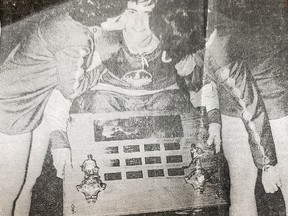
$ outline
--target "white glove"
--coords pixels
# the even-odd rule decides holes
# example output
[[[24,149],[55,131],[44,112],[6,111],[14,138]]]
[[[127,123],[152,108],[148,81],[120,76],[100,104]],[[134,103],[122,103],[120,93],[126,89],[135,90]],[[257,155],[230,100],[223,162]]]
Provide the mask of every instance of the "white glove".
[[[72,163],[71,152],[70,148],[58,148],[54,149],[51,149],[51,151],[53,158],[53,164],[57,172],[57,177],[63,179],[64,175],[65,168],[73,168]]]
[[[192,73],[196,64],[194,57],[192,55],[188,55],[185,57],[186,58],[182,60],[175,65],[176,71],[177,69],[177,74],[180,76],[186,76]]]
[[[275,166],[268,166],[268,167],[263,169],[262,176],[262,183],[264,187],[266,193],[273,193],[277,191],[279,186],[280,188],[281,186],[281,182],[278,168]]]

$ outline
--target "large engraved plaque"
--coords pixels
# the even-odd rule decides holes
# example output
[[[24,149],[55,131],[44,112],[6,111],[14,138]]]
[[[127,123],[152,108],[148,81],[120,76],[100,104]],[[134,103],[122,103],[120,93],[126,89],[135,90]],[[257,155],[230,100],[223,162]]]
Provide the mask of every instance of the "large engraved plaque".
[[[216,205],[225,204],[225,200],[220,196],[220,188],[218,182],[214,180],[219,177],[217,173],[217,161],[213,149],[199,143],[199,116],[195,114],[190,114],[162,112],[124,112],[126,113],[84,114],[78,114],[72,115],[68,130],[69,140],[71,144],[73,165],[73,169],[66,169],[64,184],[64,215],[123,215],[152,212],[179,210],[190,208],[199,208]],[[106,184],[105,189],[98,193],[97,200],[89,203],[76,187],[83,181],[84,176],[81,168],[83,161],[87,160],[87,155],[93,155],[100,179]],[[203,194],[197,193],[191,184],[185,182],[185,176],[188,176],[193,168],[184,168],[191,163],[191,143],[204,150],[202,165],[213,177],[213,181],[206,181]]]

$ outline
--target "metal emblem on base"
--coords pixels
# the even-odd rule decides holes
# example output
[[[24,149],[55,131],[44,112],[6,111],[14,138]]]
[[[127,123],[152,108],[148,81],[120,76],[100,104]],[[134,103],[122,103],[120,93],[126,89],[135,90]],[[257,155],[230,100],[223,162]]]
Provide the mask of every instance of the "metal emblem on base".
[[[208,181],[210,177],[210,176],[206,170],[202,167],[202,158],[204,154],[204,152],[201,148],[197,147],[196,146],[195,144],[191,144],[191,154],[192,160],[190,164],[186,167],[183,167],[184,169],[190,167],[193,163],[194,167],[190,174],[188,175],[184,178],[186,182],[187,183],[191,184],[197,193],[201,194],[204,192],[204,188],[206,181]]]
[[[81,183],[81,184],[76,186],[76,187],[78,191],[83,193],[87,202],[90,203],[95,203],[97,200],[99,192],[104,191],[107,185],[107,184],[102,182],[99,175],[99,168],[97,165],[96,160],[94,160],[92,155],[90,154],[86,157],[89,158],[85,160],[81,166],[81,169],[84,173],[84,179]]]

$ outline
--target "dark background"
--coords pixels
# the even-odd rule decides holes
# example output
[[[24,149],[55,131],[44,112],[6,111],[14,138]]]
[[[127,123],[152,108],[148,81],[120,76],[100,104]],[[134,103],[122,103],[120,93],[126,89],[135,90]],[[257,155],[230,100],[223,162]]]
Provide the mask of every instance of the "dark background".
[[[265,54],[267,49],[285,42],[287,38],[287,0],[222,0],[217,2],[215,6],[217,10],[239,24],[239,28],[242,32],[243,37],[239,38],[239,43],[246,44],[245,51],[248,55],[249,63],[252,68]],[[31,26],[36,24],[43,16],[43,10],[46,13],[54,13],[54,11],[62,11],[65,7],[69,6],[69,2],[62,0],[2,0],[0,3],[0,15],[2,26],[2,37],[0,43],[0,63],[4,60],[6,56],[23,37],[28,33]],[[62,215],[62,203],[63,201],[62,180],[57,178],[55,169],[53,168],[51,155],[48,151],[42,173],[34,187],[32,201],[31,211],[30,216],[58,216]],[[257,204],[260,216],[274,216],[278,215],[283,216],[285,211],[281,191],[274,194],[265,194],[259,176],[256,187]],[[190,215],[210,215],[214,216],[221,215],[228,215],[227,207],[211,208],[195,214]],[[224,188],[228,193],[229,184],[227,164],[223,163],[222,169],[222,173],[224,177]],[[158,215],[174,215],[177,213],[169,213],[158,213]],[[264,35],[265,37],[259,39],[259,35]]]

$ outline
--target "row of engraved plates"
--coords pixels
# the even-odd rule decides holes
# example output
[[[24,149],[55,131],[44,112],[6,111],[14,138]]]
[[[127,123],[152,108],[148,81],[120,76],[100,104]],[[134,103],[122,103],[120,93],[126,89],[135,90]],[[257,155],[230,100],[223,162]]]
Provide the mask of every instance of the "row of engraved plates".
[[[190,174],[191,170],[182,168],[191,162],[190,148],[192,143],[197,143],[197,117],[193,114],[178,114],[166,112],[124,112],[126,113],[94,114],[76,114],[71,117],[71,122],[68,128],[68,135],[72,150],[73,168],[66,168],[64,183],[64,215],[124,215],[142,213],[177,210],[225,204],[225,200],[218,196],[219,185],[206,183],[203,195],[196,193],[192,186],[184,181],[184,176]],[[211,150],[204,146],[200,146],[206,153],[202,165],[209,170],[215,169],[216,161]],[[83,171],[83,164],[88,161],[90,165],[96,164],[96,175]],[[122,127],[128,124],[131,128],[128,132]],[[138,129],[134,124],[138,122],[142,126]],[[141,128],[143,126],[148,127],[146,131]],[[167,133],[161,131],[164,126]],[[157,127],[156,132],[150,129]],[[99,131],[106,136],[99,135]],[[88,180],[92,176],[94,181]],[[130,123],[124,121],[129,119]],[[140,130],[144,135],[139,134]],[[90,159],[86,157],[90,154]]]

